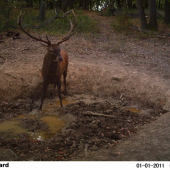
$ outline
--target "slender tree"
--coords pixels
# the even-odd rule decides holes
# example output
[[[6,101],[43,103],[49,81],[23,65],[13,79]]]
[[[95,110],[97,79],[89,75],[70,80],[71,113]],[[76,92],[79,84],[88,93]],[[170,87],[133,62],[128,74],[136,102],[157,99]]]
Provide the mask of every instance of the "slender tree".
[[[136,2],[138,10],[140,22],[141,28],[142,30],[146,30],[147,28],[147,23],[146,19],[143,5],[143,1],[141,0],[136,0]]]
[[[121,9],[121,4],[120,0],[116,0],[116,5],[119,10]]]
[[[166,22],[170,24],[170,0],[165,0],[165,18]]]
[[[148,8],[148,0],[143,0],[144,3],[144,8]],[[141,1],[142,1],[142,0],[141,0]]]
[[[68,5],[68,0],[62,0],[62,8],[64,12],[66,12]]]
[[[45,21],[46,15],[46,4],[45,0],[41,0],[41,2],[39,12],[39,18],[41,21]]]
[[[150,0],[149,3],[149,25],[151,28],[158,29],[157,19],[156,8],[156,0]]]

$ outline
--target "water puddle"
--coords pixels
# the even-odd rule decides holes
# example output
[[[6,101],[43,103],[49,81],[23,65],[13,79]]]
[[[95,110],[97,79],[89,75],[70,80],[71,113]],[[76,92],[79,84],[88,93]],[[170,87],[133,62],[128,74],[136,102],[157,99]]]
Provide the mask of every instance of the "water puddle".
[[[7,137],[11,135],[15,135],[23,133],[27,133],[27,130],[19,125],[20,122],[15,120],[11,120],[9,121],[5,121],[0,124],[0,136],[3,137]]]
[[[21,134],[25,134],[30,136],[29,137],[28,139],[32,140],[42,140],[49,139],[55,136],[56,132],[57,133],[64,127],[65,123],[66,122],[61,121],[57,116],[49,116],[51,115],[40,117],[38,120],[35,115],[31,115],[29,114],[27,115],[18,115],[17,117],[10,120],[6,121],[0,123],[0,138],[11,139],[20,139]],[[60,107],[60,103],[59,101],[55,102],[56,103],[46,105],[43,110],[44,113],[54,111],[56,106],[59,107]],[[34,129],[38,123],[38,121],[42,121],[42,125],[44,122],[47,126],[48,124],[48,129],[46,128],[48,130],[42,130],[42,126],[41,128],[37,130],[36,128]],[[74,101],[71,101],[67,99],[64,99],[62,100],[63,106],[74,103]],[[27,124],[26,128],[20,125],[23,119],[26,119],[23,121],[27,123]],[[26,129],[31,126],[33,127],[33,131]],[[30,121],[29,122],[30,119],[34,119]],[[31,132],[34,131],[36,132]]]
[[[0,136],[6,139],[12,139],[10,138],[19,139],[19,136],[16,135],[23,134],[27,134],[29,135],[29,139],[39,140],[43,140],[48,139],[54,137],[56,133],[57,133],[64,127],[65,123],[66,122],[61,121],[57,116],[44,116],[40,118],[40,120],[48,125],[48,130],[44,131],[42,130],[38,132],[32,133],[34,132],[29,132],[28,129],[25,128],[20,125],[21,121],[21,119],[36,119],[36,117],[34,116],[22,115],[18,115],[17,117],[12,119],[8,121],[5,121],[0,124]]]
[[[56,106],[59,107],[60,107],[60,102],[58,99],[58,101],[52,104],[53,103],[48,104],[45,106],[44,107],[43,112],[48,112],[52,109],[53,110]],[[71,101],[67,99],[62,99],[62,102],[63,106],[64,106],[75,103],[75,101]]]
[[[132,107],[125,109],[134,113],[141,113],[141,110],[137,110],[135,107]]]
[[[39,119],[41,120],[41,121],[47,124],[49,128],[48,127],[48,131],[41,131],[37,133],[30,133],[31,137],[31,138],[39,140],[48,139],[54,137],[56,133],[57,133],[64,127],[65,123],[66,122],[61,121],[58,117],[54,116],[45,116]]]

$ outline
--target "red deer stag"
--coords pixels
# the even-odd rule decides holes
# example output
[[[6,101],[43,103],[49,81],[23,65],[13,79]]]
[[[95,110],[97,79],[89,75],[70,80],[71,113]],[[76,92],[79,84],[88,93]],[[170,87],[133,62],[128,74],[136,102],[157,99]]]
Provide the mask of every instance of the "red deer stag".
[[[45,55],[42,68],[43,86],[43,93],[41,103],[39,109],[42,110],[42,107],[46,92],[49,84],[54,84],[54,89],[53,94],[57,85],[58,92],[58,96],[60,100],[60,105],[62,108],[61,89],[61,78],[62,74],[64,78],[65,94],[66,94],[66,82],[68,63],[68,55],[65,51],[61,50],[60,51],[59,45],[63,42],[69,40],[72,35],[73,35],[75,31],[74,31],[77,24],[76,18],[73,10],[71,10],[63,15],[68,21],[70,23],[71,27],[67,35],[54,44],[52,44],[48,38],[47,34],[46,37],[47,40],[42,40],[44,39],[35,37],[28,32],[23,28],[21,24],[23,20],[23,17],[21,17],[21,13],[18,19],[18,23],[22,31],[27,34],[31,38],[44,43],[47,44],[47,51]],[[70,13],[71,12],[72,12],[74,17],[74,23],[66,17],[66,15]]]

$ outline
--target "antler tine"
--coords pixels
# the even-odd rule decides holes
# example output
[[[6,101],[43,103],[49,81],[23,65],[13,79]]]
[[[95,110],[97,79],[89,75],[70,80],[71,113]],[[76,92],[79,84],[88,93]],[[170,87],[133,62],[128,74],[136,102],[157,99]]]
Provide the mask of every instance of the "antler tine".
[[[68,12],[63,15],[64,18],[66,18],[70,25],[71,26],[69,31],[68,34],[57,42],[58,45],[63,42],[68,40],[68,38],[69,40],[71,36],[75,33],[74,29],[76,28],[77,22],[75,15],[73,10],[72,10]],[[66,15],[71,13],[72,11],[74,18],[74,25],[71,20],[68,19]]]
[[[51,43],[47,35],[46,34],[46,38],[48,42],[48,44],[52,44]]]
[[[59,15],[59,11],[56,11],[56,7],[55,10],[55,14],[56,14],[52,19],[45,22],[45,24],[49,24],[55,20],[56,19],[61,17],[57,16]]]
[[[63,15],[63,18],[67,16],[66,15],[70,14],[73,10],[71,10],[67,12]]]
[[[49,45],[50,43],[51,45],[51,43],[48,38],[46,35],[46,37],[47,41],[43,40],[42,38],[38,38],[33,36],[27,31],[22,27],[22,22],[24,17],[24,13],[22,16],[22,11],[21,11],[19,16],[18,19],[18,24],[22,31],[26,34],[33,39],[38,40],[36,41],[40,41]]]

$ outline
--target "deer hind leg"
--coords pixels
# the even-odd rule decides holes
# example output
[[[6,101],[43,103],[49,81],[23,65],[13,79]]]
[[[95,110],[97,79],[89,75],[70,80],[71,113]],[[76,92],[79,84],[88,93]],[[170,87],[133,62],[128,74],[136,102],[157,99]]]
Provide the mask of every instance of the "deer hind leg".
[[[45,96],[47,90],[48,84],[49,83],[43,82],[43,93],[41,103],[39,109],[40,110],[42,110],[42,107]]]
[[[66,81],[67,73],[67,69],[66,69],[63,74],[64,84],[65,92],[65,96],[67,94],[66,85]]]
[[[60,100],[60,106],[63,107],[62,103],[61,94],[61,81],[57,83],[58,95],[58,96]]]
[[[51,99],[53,99],[55,94],[56,86],[58,84],[54,84],[53,93],[52,91]]]

